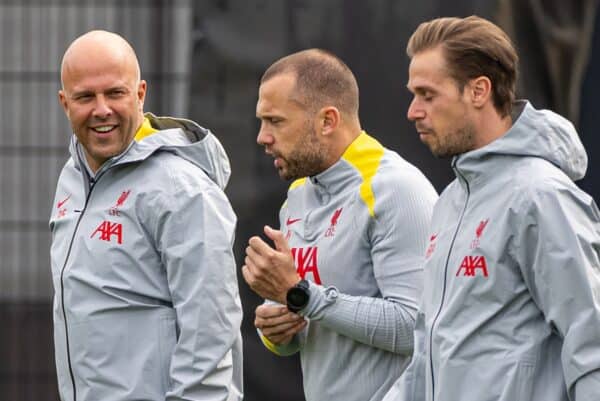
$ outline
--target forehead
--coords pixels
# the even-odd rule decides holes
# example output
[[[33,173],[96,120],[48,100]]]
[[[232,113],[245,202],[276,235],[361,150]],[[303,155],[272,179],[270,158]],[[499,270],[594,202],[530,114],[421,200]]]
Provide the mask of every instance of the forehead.
[[[439,46],[435,48],[426,50],[418,53],[413,56],[409,66],[409,80],[407,86],[411,91],[424,88],[433,88],[455,83],[448,72],[442,50]]]
[[[64,88],[68,90],[92,89],[92,87],[98,87],[119,85],[134,84],[136,80],[136,73],[135,66],[128,62],[127,58],[123,55],[118,53],[108,54],[102,51],[92,52],[73,54],[66,60],[63,66],[62,76]]]
[[[261,84],[259,90],[259,95],[256,110],[257,115],[276,113],[283,113],[301,109],[299,103],[294,100],[294,92],[296,80],[294,75],[290,74],[281,74],[273,77]]]

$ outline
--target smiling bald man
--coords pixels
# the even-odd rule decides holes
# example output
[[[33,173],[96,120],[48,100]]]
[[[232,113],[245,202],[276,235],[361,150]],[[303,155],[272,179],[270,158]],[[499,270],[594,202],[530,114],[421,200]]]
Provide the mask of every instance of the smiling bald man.
[[[242,314],[232,250],[236,217],[223,191],[230,174],[229,160],[218,139],[208,130],[191,121],[144,114],[143,107],[147,86],[140,76],[140,67],[133,48],[121,36],[105,31],[91,31],[77,38],[68,48],[63,59],[61,72],[62,88],[57,96],[72,127],[70,156],[59,177],[50,223],[52,234],[51,256],[54,290],[54,338],[59,390],[62,401],[112,400],[117,401],[242,400],[241,322]]]

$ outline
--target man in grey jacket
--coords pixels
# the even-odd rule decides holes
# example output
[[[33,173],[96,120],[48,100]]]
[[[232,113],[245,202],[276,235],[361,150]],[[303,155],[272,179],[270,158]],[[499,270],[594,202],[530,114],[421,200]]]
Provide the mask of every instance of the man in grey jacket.
[[[273,246],[257,236],[250,239],[243,270],[244,278],[259,295],[271,301],[257,308],[255,323],[267,348],[281,356],[300,352],[306,401],[338,400],[353,401],[379,401],[407,365],[412,350],[414,317],[422,285],[422,265],[431,213],[437,195],[432,186],[419,170],[361,130],[358,114],[358,87],[353,74],[340,59],[326,51],[312,49],[290,55],[275,62],[262,76],[256,113],[262,124],[256,140],[274,160],[274,165],[283,179],[294,179],[279,214],[280,231],[265,227],[265,235],[273,242]]]
[[[385,401],[600,401],[600,214],[594,200],[572,182],[582,178],[586,169],[587,157],[572,123],[553,112],[535,109],[526,101],[514,102],[517,67],[517,55],[508,37],[493,23],[477,17],[436,19],[420,25],[408,43],[407,52],[410,58],[408,88],[414,95],[407,117],[414,122],[421,139],[437,157],[451,157],[456,178],[443,192],[435,207],[426,255],[424,293],[416,323],[414,356],[410,366],[386,396]]]
[[[180,401],[235,401],[242,400],[241,309],[232,250],[236,218],[223,191],[230,173],[229,163],[223,148],[213,134],[193,122],[142,114],[147,82],[140,79],[140,69],[133,49],[121,36],[104,31],[92,31],[81,36],[70,45],[63,58],[59,99],[72,126],[71,155],[59,177],[50,225],[52,233],[51,260],[54,289],[54,341],[59,390],[62,401],[112,400]]]

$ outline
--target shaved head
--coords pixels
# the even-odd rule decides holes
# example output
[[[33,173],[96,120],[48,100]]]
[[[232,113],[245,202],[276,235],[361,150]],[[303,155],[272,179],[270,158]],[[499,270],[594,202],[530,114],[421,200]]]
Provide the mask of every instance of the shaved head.
[[[69,79],[69,74],[85,60],[87,64],[96,62],[100,64],[105,64],[108,62],[113,62],[120,63],[128,69],[134,70],[133,71],[136,82],[140,80],[140,69],[138,60],[134,50],[130,44],[121,36],[111,32],[100,30],[94,30],[86,33],[75,39],[67,49],[62,59],[61,72],[61,81],[63,89],[65,88],[65,81]]]
[[[294,92],[295,99],[308,110],[315,111],[325,106],[332,105],[343,111],[347,115],[358,119],[359,97],[359,92],[357,83],[353,73],[345,63],[335,55],[326,50],[314,48],[297,52],[282,58],[271,65],[265,72],[261,79],[262,84],[274,77],[283,74],[292,74],[296,79],[296,86]]]
[[[94,172],[107,160],[123,152],[134,139],[136,133],[144,120],[143,107],[146,91],[146,82],[141,80],[139,63],[132,47],[124,38],[111,32],[96,30],[84,34],[73,41],[67,49],[63,57],[61,69],[62,89],[58,92],[60,102],[79,142],[84,148],[89,166]]]

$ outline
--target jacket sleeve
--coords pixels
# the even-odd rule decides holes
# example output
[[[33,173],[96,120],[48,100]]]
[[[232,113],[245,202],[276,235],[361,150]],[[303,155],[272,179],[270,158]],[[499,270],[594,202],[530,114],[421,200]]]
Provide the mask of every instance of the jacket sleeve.
[[[382,297],[355,296],[341,293],[334,287],[324,287],[311,283],[311,295],[308,306],[299,313],[327,327],[356,341],[391,352],[411,355],[413,350],[413,333],[418,302],[422,288],[422,267],[428,231],[434,203],[437,199],[437,194],[431,185],[418,171],[410,170],[386,175],[383,179],[374,184],[375,206],[375,216],[371,219],[368,231],[374,275]]]
[[[163,191],[164,201],[156,233],[157,249],[164,265],[174,308],[176,312],[178,335],[170,366],[167,401],[180,401],[241,400],[241,383],[236,378],[241,377],[240,339],[240,328],[242,317],[241,303],[239,297],[234,257],[232,249],[236,221],[236,217],[224,193],[212,183],[184,172],[183,177],[173,178],[174,188]]]
[[[532,190],[529,202],[524,205],[518,239],[517,258],[527,284],[535,301],[543,312],[546,320],[557,334],[563,338],[561,356],[563,371],[570,399],[574,401],[586,401],[597,400],[600,393],[600,240],[600,215],[593,198],[573,187],[550,187]]]
[[[414,352],[410,363],[403,373],[389,390],[382,401],[421,401],[426,400],[426,392],[427,368],[428,358],[426,353],[425,342],[426,335],[425,328],[425,316],[420,308],[416,318],[414,336]]]
[[[266,337],[262,335],[261,331],[257,329],[258,333],[263,344],[268,350],[275,354],[279,356],[287,356],[292,355],[296,353],[300,350],[299,339],[297,334],[295,335],[290,343],[285,345],[277,345],[273,343]]]

